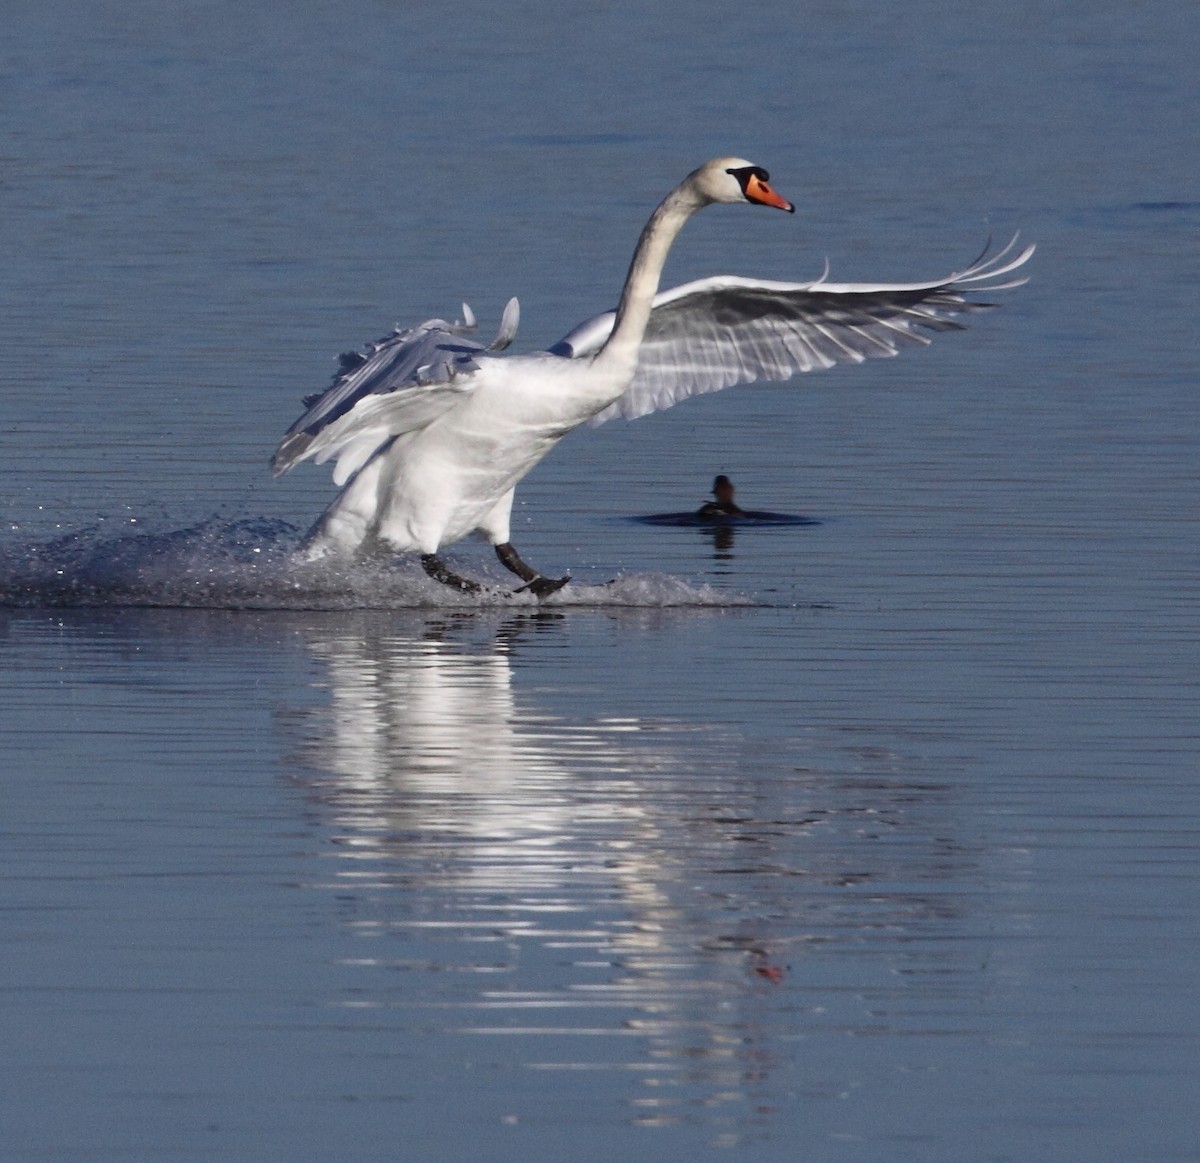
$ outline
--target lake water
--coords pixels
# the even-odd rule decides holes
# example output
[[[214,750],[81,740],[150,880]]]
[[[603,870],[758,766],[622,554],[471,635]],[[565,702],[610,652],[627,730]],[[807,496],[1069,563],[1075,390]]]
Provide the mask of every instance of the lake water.
[[[809,1159],[815,1163],[1196,1160],[1200,1067],[1200,683],[1196,285],[1200,275],[1199,15],[1183,5],[724,4],[214,3],[34,4],[9,5],[0,52],[4,139],[0,184],[0,659],[0,1156],[16,1161]],[[962,332],[895,360],[701,397],[655,417],[572,434],[519,491],[513,540],[545,572],[576,575],[556,601],[469,600],[438,589],[413,566],[305,572],[290,551],[333,492],[324,468],[270,481],[265,461],[342,350],[469,300],[487,331],[512,293],[523,301],[522,348],[545,346],[615,299],[638,230],[656,199],[702,159],[731,151],[766,165],[797,216],[710,210],[681,235],[666,282],[724,272],[783,278],[918,279],[961,268],[991,232],[1037,241],[1031,281]],[[718,471],[732,475],[744,506],[811,517],[810,523],[717,531],[638,519],[697,507]],[[463,571],[498,576],[487,546],[462,544],[449,557]]]

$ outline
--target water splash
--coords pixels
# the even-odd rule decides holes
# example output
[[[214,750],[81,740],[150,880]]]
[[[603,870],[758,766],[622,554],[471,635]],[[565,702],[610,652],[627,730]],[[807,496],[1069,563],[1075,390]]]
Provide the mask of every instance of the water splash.
[[[286,521],[264,518],[223,519],[214,517],[189,527],[167,532],[139,531],[118,533],[100,523],[45,542],[0,544],[0,606],[20,607],[121,606],[216,609],[330,609],[537,606],[530,594],[512,594],[505,579],[495,577],[495,588],[478,595],[462,595],[429,579],[412,557],[384,563],[352,564],[305,561],[298,552],[302,532]],[[574,582],[551,599],[554,606],[723,606],[752,604],[749,599],[666,575],[626,573],[601,586]]]

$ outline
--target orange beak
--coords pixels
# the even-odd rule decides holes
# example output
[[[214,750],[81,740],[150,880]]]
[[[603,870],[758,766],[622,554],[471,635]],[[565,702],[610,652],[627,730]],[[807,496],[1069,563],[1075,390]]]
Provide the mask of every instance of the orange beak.
[[[750,201],[784,210],[790,213],[794,213],[794,206],[778,194],[763,180],[752,174],[747,181],[745,187],[745,196]]]

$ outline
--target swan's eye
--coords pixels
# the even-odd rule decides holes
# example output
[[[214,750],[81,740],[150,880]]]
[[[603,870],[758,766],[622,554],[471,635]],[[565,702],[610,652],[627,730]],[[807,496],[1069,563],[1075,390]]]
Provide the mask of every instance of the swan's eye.
[[[769,182],[769,172],[758,166],[747,166],[739,168],[731,168],[725,171],[736,178],[744,194],[747,190],[753,178],[761,182]]]
[[[748,166],[739,168],[731,168],[726,171],[736,178],[740,186],[742,195],[748,202],[778,208],[793,214],[794,206],[771,189],[768,183],[769,173],[760,166]]]

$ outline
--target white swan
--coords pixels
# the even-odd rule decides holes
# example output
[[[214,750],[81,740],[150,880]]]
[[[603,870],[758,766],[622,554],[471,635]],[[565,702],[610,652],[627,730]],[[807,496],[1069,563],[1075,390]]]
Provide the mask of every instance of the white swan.
[[[462,326],[435,319],[384,337],[365,355],[347,354],[329,390],[305,400],[308,409],[286,433],[271,463],[276,477],[303,460],[337,460],[333,483],[343,487],[304,542],[310,558],[418,551],[429,576],[467,592],[482,588],[450,571],[436,553],[474,530],[485,534],[503,564],[541,598],[570,580],[544,578],[520,559],[509,539],[514,487],[566,433],[587,421],[641,416],[698,393],[762,379],[783,380],[799,372],[896,353],[902,345],[929,343],[924,332],[962,327],[951,317],[988,306],[965,298],[971,291],[1004,289],[1025,281],[996,282],[1028,260],[1032,245],[1010,258],[1016,239],[1004,250],[940,281],[906,284],[783,283],[722,276],[689,283],[655,295],[668,250],[686,220],[709,203],[753,203],[794,211],[769,185],[767,171],[741,158],[719,158],[690,173],[658,206],[641,234],[617,308],[583,323],[548,351],[501,357],[516,332],[518,306],[510,299],[497,338],[487,347],[466,337],[475,320],[465,304]]]

